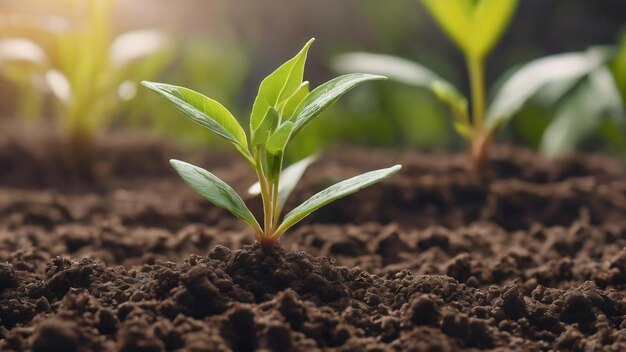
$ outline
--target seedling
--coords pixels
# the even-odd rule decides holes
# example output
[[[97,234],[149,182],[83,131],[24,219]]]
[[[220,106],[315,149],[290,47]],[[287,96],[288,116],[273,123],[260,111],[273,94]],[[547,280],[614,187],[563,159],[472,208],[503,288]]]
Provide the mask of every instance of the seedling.
[[[462,51],[466,61],[471,88],[471,104],[472,112],[470,113],[468,100],[450,83],[431,70],[411,61],[391,56],[365,53],[352,53],[339,56],[334,63],[335,68],[340,71],[349,72],[354,70],[385,75],[400,82],[432,90],[435,95],[450,108],[453,116],[455,129],[467,142],[473,167],[478,171],[482,170],[485,158],[496,134],[528,100],[543,88],[553,83],[574,82],[590,73],[607,61],[607,54],[600,50],[590,50],[586,52],[556,55],[536,60],[523,67],[507,78],[498,91],[487,110],[485,86],[485,59],[504,32],[511,20],[518,4],[518,0],[421,0],[426,8],[445,32]]]
[[[257,240],[264,245],[272,245],[290,228],[317,209],[335,200],[344,197],[394,174],[400,169],[400,165],[363,174],[338,183],[318,193],[285,215],[281,223],[280,216],[287,198],[313,158],[306,158],[282,171],[284,153],[289,143],[308,124],[349,90],[366,81],[385,79],[385,77],[367,74],[349,74],[335,78],[309,92],[309,82],[303,82],[304,67],[308,50],[312,43],[312,38],[297,55],[285,63],[262,81],[250,115],[250,134],[249,138],[235,117],[220,103],[192,90],[186,88],[159,83],[143,82],[144,86],[164,96],[181,112],[188,118],[229,141],[251,166],[258,176],[258,184],[251,188],[260,192],[263,204],[263,228],[247,207],[241,197],[228,185],[207,170],[178,160],[170,160],[171,164],[184,181],[193,189],[212,203],[229,211],[254,229]]]

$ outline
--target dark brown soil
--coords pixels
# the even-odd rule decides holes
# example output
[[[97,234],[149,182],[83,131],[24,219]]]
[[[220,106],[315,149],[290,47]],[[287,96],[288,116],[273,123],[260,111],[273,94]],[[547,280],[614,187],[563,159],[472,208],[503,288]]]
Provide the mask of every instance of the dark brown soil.
[[[577,155],[551,162],[523,149],[500,147],[490,156],[488,172],[479,178],[466,167],[464,156],[356,149],[332,150],[312,167],[290,202],[292,206],[331,182],[369,169],[403,163],[403,171],[390,180],[327,207],[284,237],[281,248],[265,250],[253,244],[253,236],[240,222],[196,196],[168,169],[167,158],[174,157],[199,163],[243,190],[253,181],[242,163],[230,163],[228,156],[192,154],[159,143],[121,137],[102,138],[94,147],[89,172],[75,172],[58,141],[0,135],[0,351],[103,351],[340,350],[454,351],[465,350],[531,351],[626,351],[626,172],[623,164],[608,157]],[[249,200],[258,212],[258,200]]]

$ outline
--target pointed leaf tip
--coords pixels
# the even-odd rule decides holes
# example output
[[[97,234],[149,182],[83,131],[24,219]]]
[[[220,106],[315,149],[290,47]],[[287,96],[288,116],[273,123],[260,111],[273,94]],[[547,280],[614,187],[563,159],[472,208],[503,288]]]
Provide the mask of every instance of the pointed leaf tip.
[[[250,120],[250,126],[251,130],[256,130],[261,123],[268,109],[271,107],[277,108],[281,103],[292,95],[298,88],[302,84],[305,64],[309,49],[315,39],[310,39],[304,46],[295,56],[284,63],[262,81],[259,87],[258,93],[253,104]]]

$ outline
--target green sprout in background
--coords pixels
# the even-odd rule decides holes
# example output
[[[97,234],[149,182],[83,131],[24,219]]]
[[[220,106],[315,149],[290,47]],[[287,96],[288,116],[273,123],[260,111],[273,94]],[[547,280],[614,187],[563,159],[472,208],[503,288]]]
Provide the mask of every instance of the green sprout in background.
[[[412,61],[387,55],[364,53],[350,53],[338,56],[334,62],[334,67],[341,72],[358,71],[384,75],[399,82],[432,90],[435,95],[451,109],[455,129],[467,142],[473,167],[482,171],[486,156],[497,132],[522,108],[525,103],[539,92],[549,89],[558,90],[555,86],[562,88],[557,95],[560,99],[582,80],[604,66],[611,56],[607,50],[593,48],[585,52],[555,55],[532,61],[512,73],[507,73],[493,99],[488,106],[485,84],[485,59],[502,36],[511,21],[518,4],[518,0],[421,0],[426,8],[465,56],[471,87],[471,114],[468,101],[454,85],[427,68]],[[552,137],[547,134],[546,139],[560,141],[556,150],[563,151],[575,138]],[[573,136],[577,134],[566,132]]]
[[[616,151],[623,148],[625,120],[624,107],[616,81],[609,64],[614,52],[609,48],[595,47],[587,50],[586,55],[595,55],[597,59],[596,64],[584,75],[575,78],[555,82],[541,89],[536,100],[541,104],[555,107],[552,119],[543,132],[538,146],[540,151],[549,156],[558,156],[575,150],[576,146],[596,135],[602,136],[604,141]]]
[[[259,192],[262,198],[264,218],[262,227],[235,190],[207,170],[178,160],[172,160],[171,164],[187,184],[212,203],[229,211],[252,227],[259,242],[265,245],[271,245],[277,242],[286,231],[307,216],[324,205],[371,185],[397,172],[402,167],[398,165],[393,167],[369,172],[338,183],[318,193],[285,215],[281,222],[280,215],[287,199],[307,167],[315,159],[311,157],[300,161],[283,170],[283,157],[288,144],[305,127],[324,110],[330,106],[349,90],[366,81],[385,79],[385,77],[366,74],[349,74],[335,78],[310,91],[308,82],[303,82],[304,66],[312,38],[299,53],[263,80],[253,105],[250,121],[250,134],[249,138],[235,117],[220,103],[194,91],[181,87],[159,83],[143,82],[146,87],[164,96],[181,112],[190,119],[229,141],[253,168],[258,178],[258,184],[251,188],[252,193]]]
[[[613,64],[613,70],[616,82],[622,98],[622,100],[626,105],[626,32],[623,33],[621,40],[620,47]]]
[[[41,96],[49,91],[54,98],[63,127],[67,133],[74,151],[79,152],[89,148],[96,131],[108,125],[126,100],[133,98],[136,92],[136,83],[142,79],[153,77],[164,69],[171,59],[171,46],[166,35],[158,30],[137,30],[114,37],[111,21],[116,0],[83,1],[79,0],[65,0],[60,5],[67,5],[72,14],[68,18],[60,17],[54,23],[59,24],[52,28],[46,25],[50,22],[48,18],[40,17],[38,32],[28,31],[31,37],[0,39],[0,61],[2,65],[0,72],[20,86]],[[31,98],[23,102],[27,104],[33,102]],[[43,111],[36,112],[43,115]]]

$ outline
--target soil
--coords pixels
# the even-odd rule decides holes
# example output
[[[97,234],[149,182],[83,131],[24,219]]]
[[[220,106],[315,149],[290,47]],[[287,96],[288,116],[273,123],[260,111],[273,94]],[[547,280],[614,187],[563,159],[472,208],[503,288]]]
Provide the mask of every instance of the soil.
[[[253,243],[252,233],[230,215],[199,198],[170,170],[166,159],[174,157],[203,165],[242,191],[253,181],[244,163],[232,162],[229,155],[212,151],[190,152],[156,141],[122,135],[102,136],[90,151],[88,167],[76,172],[61,140],[29,133],[0,133],[0,351],[249,351],[253,350],[422,351],[625,351],[626,339],[626,167],[619,161],[602,156],[574,155],[558,160],[547,160],[521,148],[495,147],[483,176],[470,171],[463,155],[343,148],[330,150],[312,166],[289,203],[288,208],[337,180],[371,169],[403,163],[403,171],[390,179],[322,209],[285,236],[280,247],[262,248]],[[258,199],[248,200],[253,211],[260,211]]]

